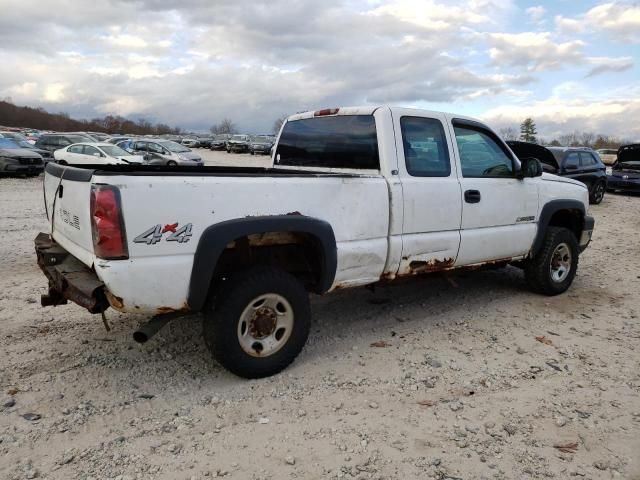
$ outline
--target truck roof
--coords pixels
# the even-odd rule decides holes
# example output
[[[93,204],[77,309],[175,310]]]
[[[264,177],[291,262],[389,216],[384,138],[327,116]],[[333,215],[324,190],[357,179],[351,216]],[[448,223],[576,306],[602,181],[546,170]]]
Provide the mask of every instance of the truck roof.
[[[478,121],[477,119],[463,115],[417,108],[385,105],[377,105],[375,106],[352,106],[329,108],[312,111],[301,112],[288,117],[286,121],[293,121],[322,116],[359,115],[371,115],[377,110],[381,108],[387,108],[392,111],[401,109],[402,110],[413,110],[424,113],[425,112],[429,112],[448,115],[456,118],[474,121]]]

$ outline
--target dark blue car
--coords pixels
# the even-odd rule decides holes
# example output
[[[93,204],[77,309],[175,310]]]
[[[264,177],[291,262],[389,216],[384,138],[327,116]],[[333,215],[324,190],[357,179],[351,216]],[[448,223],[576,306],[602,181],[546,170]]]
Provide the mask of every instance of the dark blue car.
[[[633,144],[619,147],[617,159],[611,169],[611,173],[607,176],[608,182],[607,186],[609,191],[637,192],[640,193],[640,144]]]

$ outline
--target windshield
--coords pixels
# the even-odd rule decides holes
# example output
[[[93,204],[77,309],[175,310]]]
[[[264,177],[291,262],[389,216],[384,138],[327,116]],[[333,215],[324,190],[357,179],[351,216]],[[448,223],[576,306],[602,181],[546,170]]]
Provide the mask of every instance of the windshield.
[[[273,140],[269,137],[265,136],[254,136],[252,140],[257,143],[271,143],[272,141]]]
[[[245,141],[247,140],[247,136],[245,135],[233,135],[231,138],[231,140],[240,141]]]
[[[21,147],[13,140],[9,138],[0,138],[0,148],[11,149],[17,149]]]
[[[25,140],[21,140],[17,142],[20,147],[25,148],[33,148],[33,145],[27,141]]]
[[[90,137],[81,135],[66,135],[66,138],[72,143],[83,143],[90,142],[92,143],[96,141]]]
[[[178,153],[190,152],[190,149],[184,146],[172,141],[162,141],[164,142],[159,142],[160,144],[171,152]]]
[[[100,149],[105,153],[110,156],[115,157],[122,156],[126,156],[130,155],[130,153],[116,145],[110,146],[105,146],[107,145],[103,146],[100,146]]]

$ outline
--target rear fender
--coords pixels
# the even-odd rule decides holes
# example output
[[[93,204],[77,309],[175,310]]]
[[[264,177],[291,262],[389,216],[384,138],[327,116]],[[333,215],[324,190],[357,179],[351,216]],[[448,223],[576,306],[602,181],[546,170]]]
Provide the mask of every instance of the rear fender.
[[[208,227],[204,231],[199,241],[195,255],[189,288],[188,303],[192,311],[200,311],[203,307],[207,298],[218,260],[228,244],[239,238],[249,235],[271,232],[295,232],[304,233],[314,237],[320,246],[322,257],[320,261],[321,269],[319,282],[316,289],[316,293],[323,293],[329,290],[334,280],[337,267],[337,250],[335,238],[331,225],[325,221],[316,218],[299,215],[276,215],[272,216],[251,217],[228,220]]]

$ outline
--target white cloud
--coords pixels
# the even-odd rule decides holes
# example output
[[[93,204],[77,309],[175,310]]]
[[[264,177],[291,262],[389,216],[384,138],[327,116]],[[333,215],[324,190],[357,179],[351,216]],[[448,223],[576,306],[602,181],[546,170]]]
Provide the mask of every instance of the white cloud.
[[[640,89],[632,87],[621,89],[611,98],[604,98],[589,92],[584,85],[574,82],[567,82],[554,90],[554,94],[548,98],[523,104],[503,105],[485,112],[482,118],[496,128],[507,126],[517,126],[526,117],[534,118],[541,136],[549,140],[562,134],[577,131],[587,131],[618,136],[632,141],[640,139],[640,124],[628,120],[640,117]]]
[[[540,23],[543,21],[546,14],[546,10],[544,6],[538,5],[539,6],[534,6],[527,8],[525,12],[529,17],[531,21],[536,24]]]
[[[592,8],[584,14],[574,18],[569,18],[561,16],[556,16],[555,21],[558,28],[562,31],[572,33],[580,33],[589,30],[603,33],[615,40],[621,42],[640,42],[640,4],[620,1],[604,3]]]

